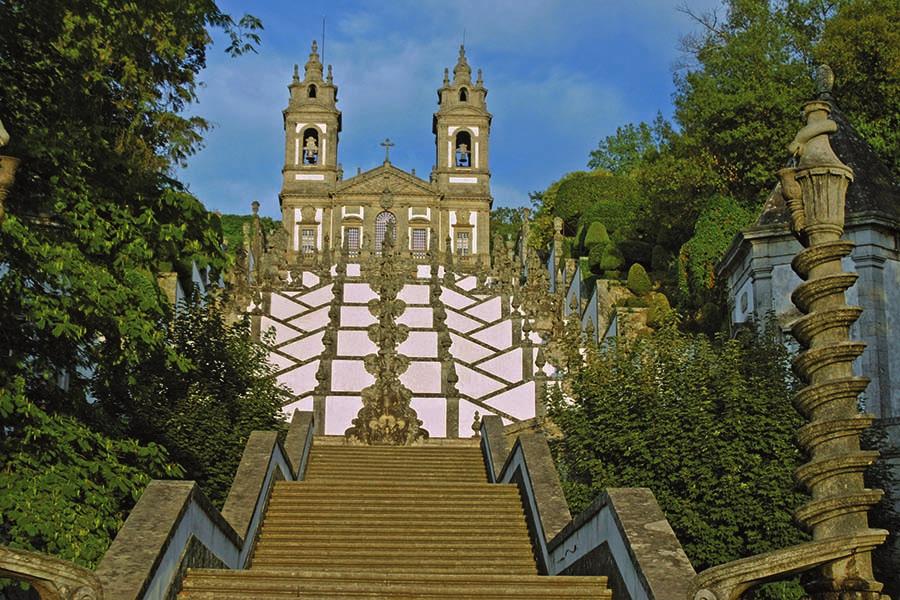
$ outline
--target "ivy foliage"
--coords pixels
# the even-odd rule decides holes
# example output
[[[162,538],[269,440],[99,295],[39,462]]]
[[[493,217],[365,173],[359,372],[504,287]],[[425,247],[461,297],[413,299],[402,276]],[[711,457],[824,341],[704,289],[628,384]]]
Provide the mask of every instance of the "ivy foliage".
[[[649,487],[654,493],[696,570],[796,543],[805,537],[793,524],[791,513],[806,497],[794,489],[793,472],[803,461],[793,437],[803,420],[790,403],[794,385],[787,351],[771,332],[761,336],[749,331],[737,340],[681,333],[671,317],[657,332],[629,341],[619,338],[607,348],[589,350],[584,360],[570,360],[567,374],[568,398],[557,389],[549,395],[549,414],[564,436],[552,444],[567,499],[574,513],[583,509],[607,487]]]

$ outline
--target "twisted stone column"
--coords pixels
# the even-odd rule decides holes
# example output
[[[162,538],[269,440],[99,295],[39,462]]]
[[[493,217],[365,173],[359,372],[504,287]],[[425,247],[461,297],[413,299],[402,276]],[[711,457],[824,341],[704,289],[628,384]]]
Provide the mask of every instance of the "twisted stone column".
[[[796,519],[812,532],[814,541],[865,537],[884,540],[887,532],[868,529],[867,510],[879,501],[883,492],[864,488],[863,471],[876,460],[878,452],[860,450],[860,433],[870,425],[874,417],[857,412],[858,394],[867,387],[867,378],[852,375],[852,362],[864,352],[865,344],[849,340],[849,331],[863,309],[846,305],[844,293],[855,281],[858,275],[843,271],[841,259],[851,253],[854,243],[843,239],[846,190],[853,179],[853,171],[839,160],[831,148],[829,137],[838,127],[829,117],[831,106],[826,100],[814,100],[803,106],[807,122],[790,146],[797,165],[778,172],[791,214],[793,231],[804,247],[791,264],[803,281],[791,297],[803,315],[792,325],[792,332],[805,350],[795,360],[794,369],[807,385],[795,396],[795,404],[811,421],[797,432],[799,441],[809,454],[809,461],[798,469],[795,476],[812,493],[812,500],[796,510]],[[833,600],[857,599],[878,600],[883,585],[875,580],[871,568],[871,545],[847,556],[822,564],[806,578],[806,588],[813,598]]]

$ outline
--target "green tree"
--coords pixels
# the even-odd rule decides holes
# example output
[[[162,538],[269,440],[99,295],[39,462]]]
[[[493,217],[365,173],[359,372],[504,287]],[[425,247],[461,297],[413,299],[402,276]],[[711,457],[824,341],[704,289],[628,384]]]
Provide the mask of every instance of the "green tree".
[[[900,179],[900,4],[892,0],[855,0],[842,4],[835,16],[825,23],[820,40],[810,52],[817,62],[830,65],[835,73],[834,95],[840,108],[848,117],[851,123],[891,170],[896,178]]]
[[[47,414],[24,396],[24,380],[18,379],[0,397],[0,415],[4,424],[0,432],[0,544],[23,549],[47,552],[88,567],[95,567],[122,525],[127,514],[151,479],[180,477],[185,471],[172,462],[163,448],[153,443],[142,445],[132,439],[113,439],[92,430],[73,417]]]
[[[591,151],[588,166],[593,170],[602,170],[617,174],[626,174],[630,172],[638,165],[658,152],[671,134],[671,127],[660,113],[652,125],[642,121],[636,125],[631,123],[618,127],[615,134],[605,138],[599,144],[597,149]]]
[[[793,436],[803,420],[790,404],[794,385],[787,351],[771,332],[761,336],[749,331],[737,340],[681,333],[671,320],[656,333],[631,341],[618,340],[605,349],[589,351],[583,362],[574,361],[567,373],[568,399],[557,390],[550,394],[549,413],[564,435],[553,446],[568,501],[573,511],[584,509],[601,490],[610,487],[651,487],[696,570],[738,558],[799,542],[804,536],[793,524],[791,513],[806,497],[794,489],[793,471],[803,460]]]
[[[12,1],[0,3],[0,116],[13,138],[7,151],[23,160],[8,202],[8,215],[0,228],[0,252],[6,268],[0,282],[0,388],[19,376],[26,381],[26,395],[51,410],[83,411],[90,388],[106,383],[90,376],[97,371],[130,384],[128,370],[164,343],[160,325],[169,307],[156,282],[157,265],[194,263],[222,268],[225,262],[216,225],[202,205],[169,176],[172,165],[182,162],[198,147],[206,122],[197,117],[184,117],[180,111],[194,99],[198,73],[204,67],[210,28],[223,28],[230,36],[232,54],[246,51],[257,39],[258,20],[248,16],[236,23],[212,2],[161,1],[149,5],[125,2]],[[66,391],[55,384],[62,372],[72,381]]]
[[[786,158],[785,148],[797,129],[797,112],[803,101],[811,97],[813,90],[809,67],[797,50],[797,33],[783,7],[767,1],[753,0],[728,0],[724,17],[713,14],[696,17],[703,28],[700,35],[685,40],[685,48],[696,62],[694,66],[676,75],[676,118],[684,135],[711,155],[716,172],[721,176],[730,194],[751,206],[755,206],[764,190],[772,185],[773,175]]]
[[[187,478],[196,480],[213,503],[222,508],[248,437],[253,430],[279,430],[285,425],[280,407],[292,396],[274,379],[275,368],[268,362],[266,348],[252,339],[249,316],[229,324],[224,300],[217,294],[204,299],[195,294],[180,306],[164,331],[166,348],[150,360],[144,361],[133,377],[141,384],[123,391],[132,409],[124,433],[142,440],[161,443],[185,470]],[[170,355],[178,356],[178,363],[171,362]]]

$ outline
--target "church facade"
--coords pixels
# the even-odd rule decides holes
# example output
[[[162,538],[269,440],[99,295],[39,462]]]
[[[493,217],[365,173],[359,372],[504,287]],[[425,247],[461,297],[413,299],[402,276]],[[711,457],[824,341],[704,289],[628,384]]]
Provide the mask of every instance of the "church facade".
[[[352,254],[379,253],[385,236],[389,230],[399,249],[409,250],[415,258],[424,258],[434,236],[440,252],[450,251],[463,262],[489,259],[491,193],[489,164],[491,115],[486,106],[487,92],[479,69],[475,82],[462,46],[452,76],[445,68],[443,84],[438,90],[438,108],[433,117],[432,129],[435,137],[435,163],[428,181],[394,166],[389,159],[390,140],[385,141],[386,154],[384,164],[346,179],[341,166],[339,144],[343,118],[337,107],[338,88],[334,83],[330,64],[325,75],[315,41],[301,80],[297,66],[290,87],[290,101],[284,112],[285,154],[280,201],[282,220],[289,237],[290,259],[344,247]]]

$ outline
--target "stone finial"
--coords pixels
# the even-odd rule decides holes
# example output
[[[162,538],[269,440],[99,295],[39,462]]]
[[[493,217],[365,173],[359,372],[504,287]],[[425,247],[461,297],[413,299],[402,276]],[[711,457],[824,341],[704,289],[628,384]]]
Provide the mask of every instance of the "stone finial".
[[[443,81],[443,85],[448,87],[450,82],[449,77],[449,70],[448,68],[444,68]]]
[[[468,64],[466,57],[464,45],[461,44],[459,50],[459,55],[457,63],[453,70],[454,78],[454,83],[467,83],[471,81],[471,68]]]
[[[327,67],[327,83],[329,84],[333,84],[333,69],[331,64],[330,63]]]
[[[482,70],[480,67],[477,71],[477,75],[476,84],[479,87],[483,87],[483,77]]]
[[[295,63],[293,66],[293,74],[292,79],[293,83],[298,83],[300,82],[299,73],[299,65]]]
[[[480,412],[476,410],[474,414],[473,424],[472,425],[472,429],[476,437],[480,437],[481,419]]]
[[[814,78],[816,86],[816,92],[820,98],[825,98],[830,97],[834,83],[834,74],[832,69],[826,64],[822,64],[817,67],[814,74]]]
[[[317,40],[312,40],[311,49],[305,68],[305,80],[310,81],[321,81],[323,74],[323,66],[319,57]]]
[[[254,200],[251,204],[252,215],[257,216],[259,211],[260,205],[259,201]]]

